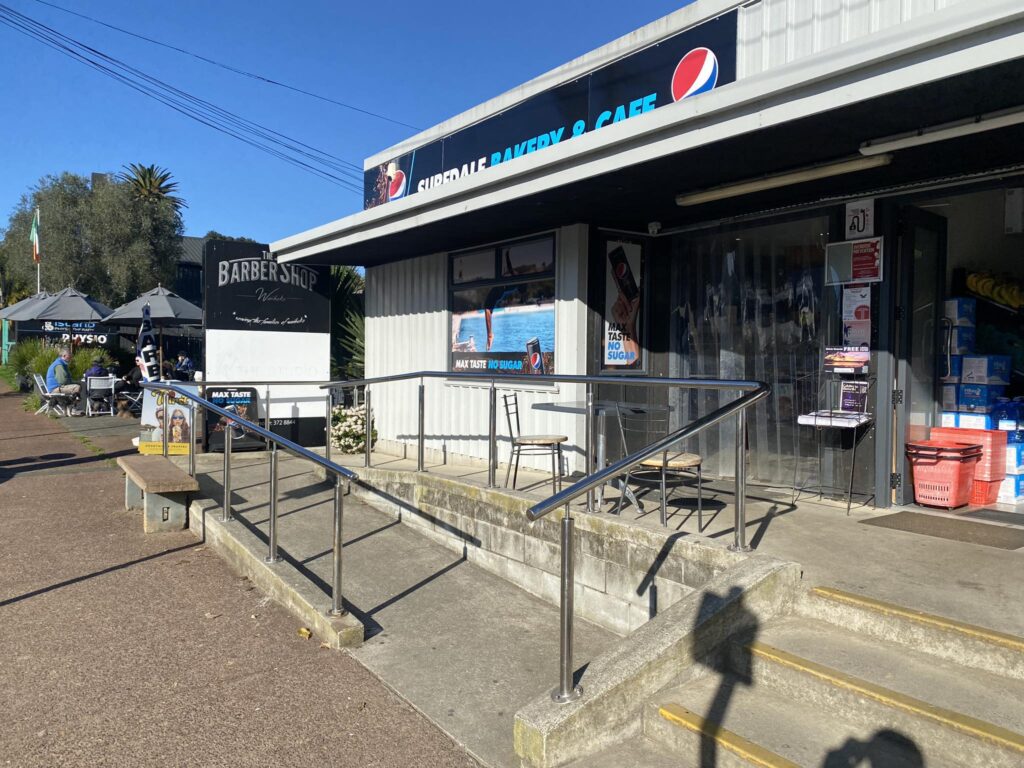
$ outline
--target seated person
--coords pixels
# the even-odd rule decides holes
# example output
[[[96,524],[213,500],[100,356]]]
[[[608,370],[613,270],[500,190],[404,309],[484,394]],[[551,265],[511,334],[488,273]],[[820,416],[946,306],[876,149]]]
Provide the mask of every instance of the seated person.
[[[138,364],[138,360],[136,360],[136,365],[118,380],[114,382],[114,389],[115,393],[127,390],[130,391],[137,391],[141,389],[141,383],[143,379],[143,374],[141,368]]]
[[[103,359],[100,357],[93,358],[91,367],[86,370],[82,377],[86,380],[91,377],[103,377],[109,375],[108,370],[103,365]]]
[[[174,367],[175,377],[181,380],[191,380],[195,370],[194,364],[185,351],[180,351],[177,356],[177,361]]]
[[[67,347],[61,347],[58,351],[58,355],[48,368],[45,379],[46,385],[49,392],[58,392],[64,395],[68,395],[73,406],[78,401],[81,389],[80,385],[72,381],[69,365],[71,354]],[[81,411],[72,410],[72,415],[81,415]]]

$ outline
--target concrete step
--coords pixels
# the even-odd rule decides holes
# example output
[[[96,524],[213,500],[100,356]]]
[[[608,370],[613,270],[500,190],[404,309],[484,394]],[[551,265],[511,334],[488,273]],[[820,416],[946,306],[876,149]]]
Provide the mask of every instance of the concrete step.
[[[958,664],[896,644],[841,630],[830,624],[806,619],[788,619],[766,626],[757,639],[761,643],[860,679],[867,680],[901,694],[1020,733],[1024,733],[1024,682],[979,671],[966,669]]]
[[[565,765],[564,768],[681,768],[678,755],[664,748],[650,739],[640,736],[619,743],[599,753]]]
[[[662,692],[648,703],[645,709],[643,727],[645,736],[677,756],[677,765],[725,768],[782,768],[859,765],[862,759],[870,757],[870,765],[891,768],[921,768],[926,764],[932,768],[958,765],[940,757],[924,762],[913,746],[888,735],[884,725],[876,727],[852,724],[797,697],[783,695],[755,683],[752,687],[736,676],[711,674],[695,682]]]
[[[1024,638],[1019,637],[833,588],[817,587],[808,591],[798,603],[797,610],[801,615],[888,641],[901,643],[906,646],[961,665],[1024,681]],[[1017,605],[1006,608],[1020,612],[1024,606]]]
[[[736,676],[772,690],[783,697],[797,700],[858,726],[873,729],[890,728],[908,737],[926,754],[946,756],[965,765],[1005,768],[1024,766],[1024,736],[1008,728],[934,703],[932,699],[968,706],[1007,722],[1018,723],[1020,715],[1011,710],[1022,700],[1006,680],[1000,690],[1015,697],[1009,702],[985,703],[983,689],[986,681],[972,687],[965,678],[980,673],[939,667],[936,661],[913,656],[907,649],[868,642],[834,628],[806,625],[796,620],[765,629],[757,640],[731,644],[729,664]],[[874,682],[880,680],[898,686],[903,690]]]

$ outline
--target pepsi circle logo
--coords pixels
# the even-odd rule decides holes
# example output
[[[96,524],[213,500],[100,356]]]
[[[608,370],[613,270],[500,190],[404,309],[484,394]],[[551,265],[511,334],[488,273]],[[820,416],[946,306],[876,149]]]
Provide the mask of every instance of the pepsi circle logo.
[[[389,201],[400,198],[405,194],[406,188],[406,174],[401,170],[396,170],[389,184]]]
[[[673,100],[677,102],[686,98],[710,91],[716,86],[719,72],[717,57],[711,50],[705,47],[699,47],[690,51],[679,61],[672,76],[671,89]]]
[[[542,365],[542,359],[541,354],[537,352],[533,352],[530,356],[530,363],[532,367],[536,370],[540,369]]]

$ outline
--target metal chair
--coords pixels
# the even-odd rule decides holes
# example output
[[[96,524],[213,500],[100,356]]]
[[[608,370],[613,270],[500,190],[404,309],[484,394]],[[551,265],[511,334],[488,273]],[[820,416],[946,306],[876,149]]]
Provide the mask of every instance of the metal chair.
[[[41,413],[49,414],[54,413],[61,416],[70,416],[72,404],[74,397],[71,395],[49,391],[43,378],[40,374],[33,374],[33,378],[41,400],[41,407],[34,413],[37,415]]]
[[[143,390],[120,390],[115,393],[114,400],[123,399],[128,403],[129,411],[135,415],[140,416],[142,411]]]
[[[95,376],[86,378],[85,396],[86,416],[92,416],[96,405],[102,405],[103,410],[109,410],[109,415],[115,415],[114,394],[114,383],[117,377],[111,376]]]
[[[667,507],[668,495],[666,485],[666,477],[669,472],[680,474],[691,473],[697,477],[697,501],[698,531],[703,533],[702,506],[702,457],[697,454],[685,452],[674,453],[666,451],[660,455],[646,459],[639,464],[640,468],[658,470],[660,483],[660,520],[662,525],[667,525]],[[656,437],[667,434],[669,426],[669,413],[667,409],[663,411],[647,410],[635,410],[617,404],[616,409],[617,418],[623,449],[628,454],[631,450],[630,443],[627,438],[627,432],[644,436],[644,444],[650,444],[649,434],[653,432]],[[625,497],[624,492],[619,499],[615,514],[619,514]],[[632,470],[626,473],[624,480],[626,488],[631,478]],[[634,449],[639,449],[642,445],[635,445]]]
[[[552,462],[552,489],[556,494],[561,488],[561,443],[566,442],[569,437],[562,435],[521,435],[517,392],[502,395],[512,446],[512,450],[505,480],[504,487],[508,487],[509,475],[512,474],[512,486],[514,491],[516,486],[520,456],[525,452],[529,454],[550,453]],[[515,466],[513,473],[513,462]]]

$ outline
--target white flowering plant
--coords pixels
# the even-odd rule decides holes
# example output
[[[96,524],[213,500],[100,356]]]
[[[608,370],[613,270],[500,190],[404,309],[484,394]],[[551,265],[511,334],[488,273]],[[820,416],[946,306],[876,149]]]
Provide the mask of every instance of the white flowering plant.
[[[354,407],[337,406],[332,409],[331,432],[332,447],[339,450],[343,454],[359,454],[365,450],[367,416],[365,406],[359,405]],[[375,442],[377,437],[376,430],[372,430],[371,439]]]

